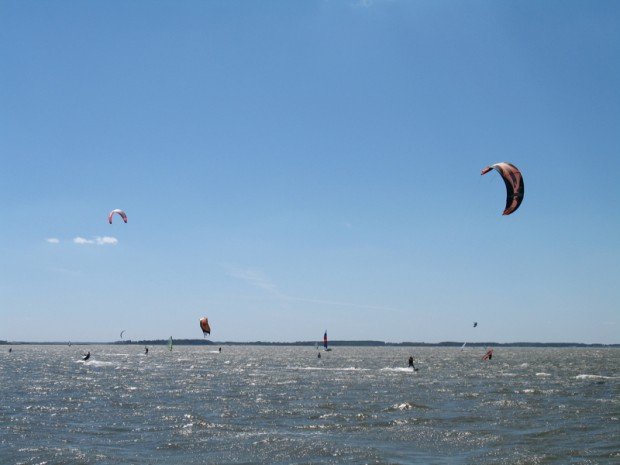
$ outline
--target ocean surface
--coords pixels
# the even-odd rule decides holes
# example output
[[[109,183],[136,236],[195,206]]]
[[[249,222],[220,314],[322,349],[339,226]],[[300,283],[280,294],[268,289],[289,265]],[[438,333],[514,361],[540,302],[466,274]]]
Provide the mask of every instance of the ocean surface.
[[[223,346],[221,355],[211,346],[176,346],[170,353],[165,346],[153,346],[146,357],[142,346],[26,346],[0,347],[0,464],[515,464],[620,464],[620,348],[496,348],[492,361],[482,362],[482,348],[399,348],[337,347],[318,358],[316,347]],[[406,367],[409,355],[414,355],[417,373]],[[81,353],[91,351],[90,361],[81,362]]]

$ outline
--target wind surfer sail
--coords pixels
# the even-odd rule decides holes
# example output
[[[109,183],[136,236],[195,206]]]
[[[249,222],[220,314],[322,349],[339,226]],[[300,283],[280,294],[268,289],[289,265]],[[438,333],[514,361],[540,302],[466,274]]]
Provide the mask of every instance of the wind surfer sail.
[[[171,335],[168,341],[168,347],[169,351],[172,351],[173,345],[173,340]]]
[[[326,351],[330,351],[333,349],[329,348],[328,347],[328,341],[327,332],[325,329],[323,340],[324,350]]]

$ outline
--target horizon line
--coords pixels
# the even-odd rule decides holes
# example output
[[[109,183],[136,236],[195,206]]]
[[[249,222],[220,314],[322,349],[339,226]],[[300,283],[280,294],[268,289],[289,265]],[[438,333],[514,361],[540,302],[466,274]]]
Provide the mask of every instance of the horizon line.
[[[542,346],[583,347],[620,347],[620,343],[610,343],[558,342],[516,341],[508,342],[486,341],[445,341],[435,342],[413,341],[390,342],[378,340],[359,339],[361,340],[336,340],[330,341],[330,345],[335,346],[442,346],[461,346],[465,344],[469,346],[505,346],[538,347]],[[0,345],[131,345],[150,344],[154,345],[167,344],[170,339],[147,339],[130,340],[100,341],[14,341],[0,340]],[[288,341],[216,341],[194,338],[173,339],[176,345],[268,345],[297,346],[306,345],[311,346],[322,345],[324,341],[312,340]]]

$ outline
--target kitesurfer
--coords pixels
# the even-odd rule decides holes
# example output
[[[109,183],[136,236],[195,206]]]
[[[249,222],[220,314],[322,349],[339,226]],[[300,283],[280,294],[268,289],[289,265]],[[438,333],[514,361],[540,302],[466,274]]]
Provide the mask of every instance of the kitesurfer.
[[[9,348],[9,353],[13,352],[12,351],[12,348]]]
[[[149,351],[148,347],[145,347],[145,355],[148,355],[148,351]]]
[[[84,354],[83,359],[85,361],[89,359],[91,354],[89,353],[91,352],[86,352],[88,353]]]
[[[222,352],[222,348],[220,346],[218,350],[219,352],[220,354]]]
[[[412,368],[414,368],[414,364],[413,362],[414,360],[412,356],[410,356],[408,362],[408,366]]]
[[[318,359],[322,358],[321,357],[321,353],[319,352],[317,356]]]

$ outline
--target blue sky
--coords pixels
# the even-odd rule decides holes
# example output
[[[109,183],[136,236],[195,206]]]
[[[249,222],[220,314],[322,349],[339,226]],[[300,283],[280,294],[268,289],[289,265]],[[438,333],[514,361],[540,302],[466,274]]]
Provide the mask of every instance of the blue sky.
[[[303,1],[222,1],[42,2],[1,0],[0,5],[0,215],[0,340],[116,340],[123,328],[127,339],[201,337],[197,318],[208,315],[214,340],[319,340],[326,328],[333,339],[376,339],[390,341],[555,341],[619,343],[620,191],[620,3],[611,1]],[[525,198],[518,212],[504,218],[505,188],[496,172],[480,177],[481,168],[500,161],[514,162],[525,176]],[[107,224],[109,210],[124,208],[130,222]]]

